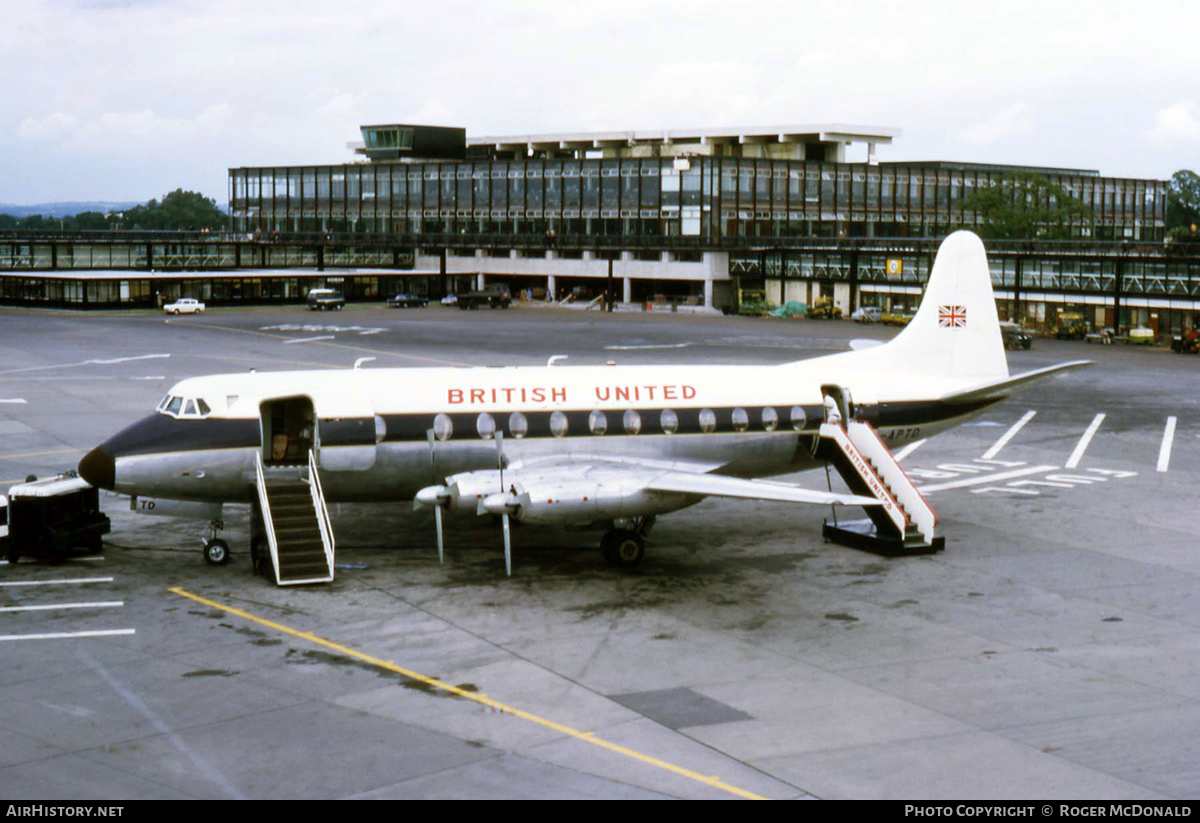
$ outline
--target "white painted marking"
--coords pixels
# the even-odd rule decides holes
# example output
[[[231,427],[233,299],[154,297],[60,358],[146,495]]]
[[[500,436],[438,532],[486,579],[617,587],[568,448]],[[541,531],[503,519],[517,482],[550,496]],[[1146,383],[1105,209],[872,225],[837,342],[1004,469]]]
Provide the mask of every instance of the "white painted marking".
[[[5,399],[0,399],[0,404],[27,404],[26,400],[22,398],[9,398]]]
[[[0,582],[0,587],[19,586],[36,586],[40,585],[81,584],[104,582],[111,582],[115,579],[112,577],[103,577],[99,578],[78,578],[57,580],[25,581]]]
[[[894,458],[898,463],[926,442],[926,439],[922,439],[909,444],[894,454]]]
[[[325,336],[319,336],[307,338],[293,339],[289,339],[282,342],[286,345],[289,344],[311,342],[325,340],[330,340],[337,339],[332,335],[327,335]]]
[[[605,350],[643,350],[666,349],[679,349],[689,347],[694,343],[686,342],[675,344],[655,344],[633,345],[609,345],[604,347]]]
[[[1012,471],[971,477],[961,480],[932,485],[920,486],[916,487],[922,494],[977,485],[989,484],[1008,479],[1057,470],[1059,466],[1047,465],[1041,465],[1027,468],[1017,469]]]
[[[136,629],[105,630],[61,633],[52,633],[21,635],[0,635],[0,642],[9,641],[59,639],[67,639],[93,637],[120,636],[135,635]]]
[[[52,605],[18,606],[20,607],[0,607],[0,612],[45,611],[60,609],[105,608],[124,607],[124,601],[97,601],[99,602],[81,603],[75,603]]]
[[[1,371],[0,374],[8,374],[58,369],[70,368],[87,365],[106,365],[139,360],[169,358],[170,354],[153,354],[122,358],[118,358],[105,360],[95,359],[73,363],[26,367]]]
[[[95,359],[86,361],[82,364],[96,364],[105,365],[152,359],[164,359],[172,356],[168,353],[152,354],[103,360],[104,359]]]
[[[1104,413],[1098,413],[1094,418],[1092,422],[1086,430],[1065,464],[1065,468],[1070,469],[1077,468],[1090,442],[1107,415]]]
[[[1176,427],[1177,419],[1175,416],[1168,416],[1156,468],[1158,472],[1166,472],[1169,467],[1172,444]]]
[[[165,376],[145,376],[141,377],[132,377],[128,379],[134,380],[149,381],[157,381],[166,380]]]
[[[245,799],[245,795],[219,771],[201,755],[190,747],[180,736],[139,697],[129,689],[125,687],[97,661],[81,648],[76,654],[114,690],[121,698],[150,722],[159,733],[163,735],[192,762],[200,773],[229,796],[235,799]]]
[[[1026,413],[1023,417],[1007,430],[995,444],[986,452],[982,455],[982,459],[987,460],[995,457],[1020,430],[1023,427],[1036,415],[1036,411],[1032,410]]]

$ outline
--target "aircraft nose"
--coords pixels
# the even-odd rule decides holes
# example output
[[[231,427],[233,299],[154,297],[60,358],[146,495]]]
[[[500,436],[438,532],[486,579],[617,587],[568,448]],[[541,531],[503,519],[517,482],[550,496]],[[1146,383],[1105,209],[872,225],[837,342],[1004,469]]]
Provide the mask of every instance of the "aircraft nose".
[[[98,488],[112,490],[115,483],[115,462],[112,456],[99,447],[95,447],[80,460],[78,467],[78,474],[91,485]]]

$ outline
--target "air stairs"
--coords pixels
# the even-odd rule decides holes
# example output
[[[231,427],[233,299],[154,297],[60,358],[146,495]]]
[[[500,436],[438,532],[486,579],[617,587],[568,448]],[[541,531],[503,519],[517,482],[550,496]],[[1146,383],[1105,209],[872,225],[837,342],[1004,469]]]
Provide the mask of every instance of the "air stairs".
[[[819,430],[819,437],[815,445],[816,455],[834,466],[853,493],[873,497],[881,502],[878,506],[864,507],[869,519],[838,523],[835,514],[833,523],[825,522],[822,535],[829,541],[890,557],[932,554],[944,549],[944,538],[935,534],[937,516],[869,423],[853,417],[853,406],[839,390],[825,396],[834,398],[835,404],[826,403],[827,415]]]
[[[334,579],[334,539],[314,454],[310,450],[307,470],[280,472],[264,467],[260,454],[257,459],[257,509],[261,516],[262,531],[268,545],[275,582],[278,586],[327,583]]]

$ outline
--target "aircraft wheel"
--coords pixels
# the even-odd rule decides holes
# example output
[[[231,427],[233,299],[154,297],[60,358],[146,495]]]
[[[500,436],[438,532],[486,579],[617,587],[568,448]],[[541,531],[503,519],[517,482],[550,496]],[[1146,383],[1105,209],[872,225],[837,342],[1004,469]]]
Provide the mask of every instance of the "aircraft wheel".
[[[638,565],[644,557],[644,539],[637,533],[632,531],[615,529],[605,534],[601,542],[601,549],[606,562],[611,565],[623,568],[628,568]]]
[[[223,540],[217,538],[206,543],[203,550],[205,562],[210,565],[222,565],[228,563],[230,558],[229,545]]]

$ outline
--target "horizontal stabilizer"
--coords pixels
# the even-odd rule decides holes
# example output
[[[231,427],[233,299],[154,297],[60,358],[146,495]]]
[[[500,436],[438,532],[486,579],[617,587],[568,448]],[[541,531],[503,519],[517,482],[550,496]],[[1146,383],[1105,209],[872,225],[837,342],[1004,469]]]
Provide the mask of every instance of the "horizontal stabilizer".
[[[670,471],[656,477],[646,485],[649,490],[694,494],[710,496],[828,505],[878,506],[880,501],[872,497],[812,490],[776,482],[754,480],[711,474],[696,474],[688,472]]]
[[[992,397],[1009,394],[1018,388],[1048,378],[1057,374],[1091,365],[1092,361],[1081,360],[1063,363],[1015,376],[987,382],[964,390],[955,391],[942,396],[941,401],[948,404],[965,404]]]

